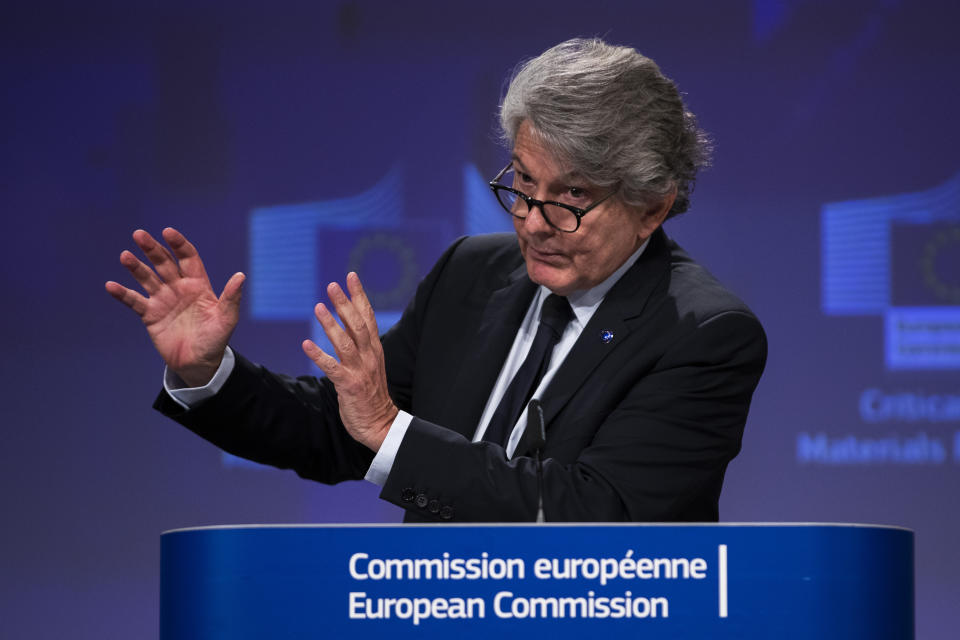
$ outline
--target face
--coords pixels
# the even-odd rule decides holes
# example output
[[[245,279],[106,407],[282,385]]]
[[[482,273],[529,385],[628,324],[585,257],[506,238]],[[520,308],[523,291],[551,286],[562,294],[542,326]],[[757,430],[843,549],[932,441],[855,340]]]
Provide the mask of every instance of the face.
[[[534,207],[524,219],[513,219],[521,251],[531,280],[563,296],[595,286],[611,276],[659,225],[663,218],[658,212],[645,212],[625,204],[615,195],[583,216],[579,229],[573,233],[565,233],[555,229],[546,222],[539,207]],[[541,142],[528,123],[524,121],[518,129],[513,152],[513,166],[517,181],[511,186],[536,199],[562,202],[585,209],[608,194],[610,189],[589,184],[557,159]]]

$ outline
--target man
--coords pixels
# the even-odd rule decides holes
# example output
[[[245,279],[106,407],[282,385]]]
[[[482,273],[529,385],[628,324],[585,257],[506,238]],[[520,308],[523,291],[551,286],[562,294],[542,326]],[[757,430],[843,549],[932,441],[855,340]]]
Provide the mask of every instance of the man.
[[[383,486],[381,497],[406,509],[409,521],[520,521],[533,519],[540,501],[547,521],[714,520],[726,464],[737,454],[751,396],[765,364],[766,339],[753,313],[667,238],[660,227],[664,220],[686,209],[696,169],[707,160],[705,142],[674,86],[651,61],[630,48],[610,46],[598,40],[570,40],[526,63],[515,76],[501,106],[501,125],[512,150],[511,162],[490,184],[498,200],[513,217],[516,233],[461,239],[448,249],[422,283],[398,324],[379,338],[374,314],[356,274],[347,274],[347,292],[334,282],[326,290],[343,327],[324,303],[314,309],[337,357],[305,340],[303,350],[327,374],[323,379],[282,377],[254,365],[226,346],[237,319],[243,274],[235,274],[216,298],[194,247],[173,228],[163,232],[172,254],[142,230],[133,237],[155,268],[151,269],[127,251],[120,257],[148,296],[109,281],[107,291],[139,313],[167,366],[164,389],[154,406],[225,450],[324,482],[364,478]],[[529,400],[539,400],[546,436],[541,469],[525,436]]]

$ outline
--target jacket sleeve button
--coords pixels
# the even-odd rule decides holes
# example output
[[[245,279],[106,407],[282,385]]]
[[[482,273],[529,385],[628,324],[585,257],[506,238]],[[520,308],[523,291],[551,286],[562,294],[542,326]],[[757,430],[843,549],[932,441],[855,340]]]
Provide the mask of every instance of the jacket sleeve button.
[[[429,501],[427,508],[429,512],[435,514],[439,513],[440,509],[441,509],[440,504],[438,500],[434,499]]]
[[[425,493],[418,493],[415,499],[415,503],[417,507],[422,508],[426,507],[428,503],[428,498]]]
[[[403,489],[401,493],[401,499],[405,502],[410,502],[414,500],[415,496],[415,492],[413,488],[408,487]]]
[[[454,511],[451,506],[447,505],[442,507],[439,512],[440,518],[446,520],[451,520],[453,517]]]

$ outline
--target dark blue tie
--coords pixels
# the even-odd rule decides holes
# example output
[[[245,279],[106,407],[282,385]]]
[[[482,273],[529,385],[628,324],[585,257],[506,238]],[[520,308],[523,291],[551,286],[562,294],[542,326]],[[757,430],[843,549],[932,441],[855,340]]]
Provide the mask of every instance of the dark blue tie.
[[[501,401],[492,417],[484,435],[483,440],[504,446],[523,409],[527,404],[549,366],[551,352],[563,333],[565,328],[572,316],[572,311],[566,298],[551,293],[542,305],[538,330],[527,356],[507,388]]]

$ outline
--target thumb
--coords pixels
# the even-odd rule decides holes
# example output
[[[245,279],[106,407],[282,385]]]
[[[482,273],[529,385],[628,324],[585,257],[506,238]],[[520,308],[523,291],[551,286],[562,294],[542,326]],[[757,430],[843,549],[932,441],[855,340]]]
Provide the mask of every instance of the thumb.
[[[237,312],[242,295],[242,287],[245,281],[245,275],[241,272],[237,272],[227,282],[218,300],[220,305],[224,307],[231,312]]]

